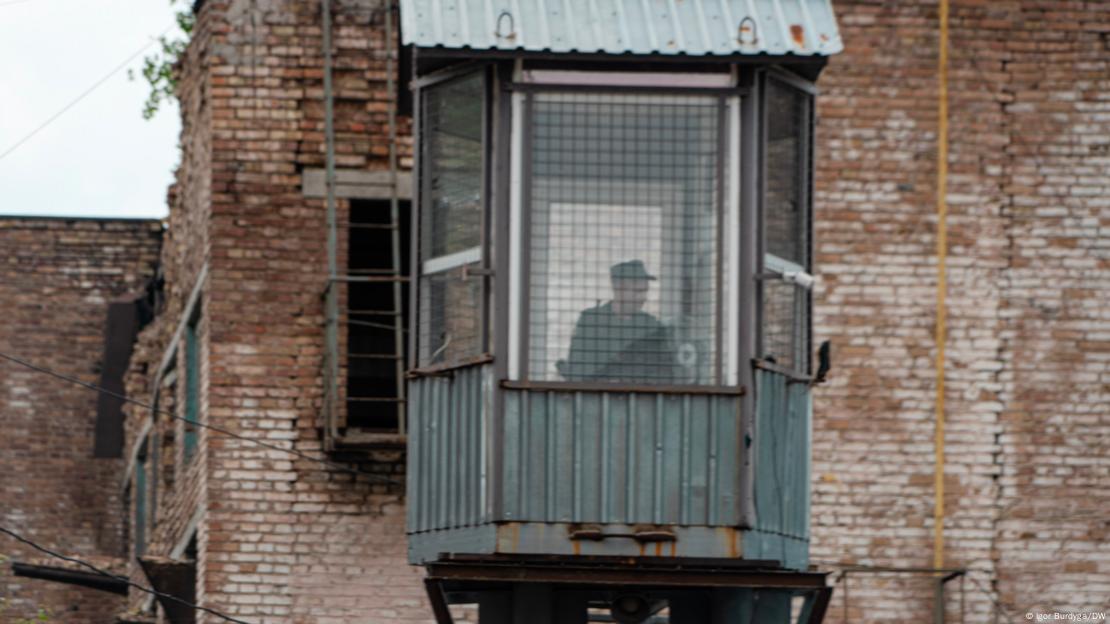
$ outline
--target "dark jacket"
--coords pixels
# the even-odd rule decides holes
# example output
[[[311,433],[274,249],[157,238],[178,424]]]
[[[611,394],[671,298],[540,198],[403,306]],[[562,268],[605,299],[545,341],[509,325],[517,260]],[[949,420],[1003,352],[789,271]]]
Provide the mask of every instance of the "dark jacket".
[[[623,317],[613,313],[611,302],[582,311],[576,325],[567,359],[558,364],[559,372],[569,381],[627,382],[653,384],[667,384],[675,382],[677,372],[674,347],[667,327],[650,314],[640,311]]]

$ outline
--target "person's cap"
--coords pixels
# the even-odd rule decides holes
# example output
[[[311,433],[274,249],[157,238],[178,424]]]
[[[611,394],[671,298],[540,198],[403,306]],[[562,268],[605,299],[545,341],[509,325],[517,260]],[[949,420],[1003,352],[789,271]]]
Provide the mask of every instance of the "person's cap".
[[[656,280],[656,277],[649,274],[641,260],[631,260],[615,264],[610,267],[610,276],[612,280],[623,279],[631,279]]]

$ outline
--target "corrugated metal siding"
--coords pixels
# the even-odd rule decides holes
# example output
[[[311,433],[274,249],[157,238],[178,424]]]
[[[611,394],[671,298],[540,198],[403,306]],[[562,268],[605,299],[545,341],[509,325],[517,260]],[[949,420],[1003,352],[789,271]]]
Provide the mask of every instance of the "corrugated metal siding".
[[[738,497],[741,444],[739,398],[728,396],[570,392],[506,391],[504,422],[503,513],[500,519],[517,521],[734,526],[738,523]]]
[[[488,456],[487,436],[490,410],[492,366],[475,366],[458,370],[451,376],[417,378],[409,384],[408,501],[408,531],[413,532],[475,525],[486,519],[486,463]]]
[[[808,539],[809,535],[810,412],[810,391],[806,383],[787,383],[787,378],[782,374],[761,370],[757,374],[757,416],[755,442],[757,448],[755,472],[756,529],[795,538]]]
[[[624,54],[676,54],[694,55],[774,54],[831,55],[843,50],[830,0],[401,0],[403,43],[426,47]]]

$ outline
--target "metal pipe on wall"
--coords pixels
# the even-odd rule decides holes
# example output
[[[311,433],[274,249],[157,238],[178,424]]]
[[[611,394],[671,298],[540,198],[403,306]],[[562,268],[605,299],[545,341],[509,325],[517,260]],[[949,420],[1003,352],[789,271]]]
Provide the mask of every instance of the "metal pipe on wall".
[[[944,564],[944,516],[945,418],[945,369],[947,262],[947,206],[946,202],[948,145],[948,82],[949,0],[940,0],[939,12],[938,95],[938,133],[936,201],[937,221],[936,255],[937,261],[936,321],[935,328],[936,355],[935,366],[936,382],[935,412],[934,537],[934,568],[942,568]]]
[[[397,275],[401,275],[401,247],[399,202],[397,190],[398,170],[396,149],[397,135],[397,111],[398,99],[394,75],[395,66],[394,57],[397,47],[393,40],[393,0],[388,0],[385,12],[386,72],[389,103],[388,110],[388,151],[390,190],[390,210],[392,230],[392,266]],[[394,330],[396,362],[396,378],[398,382],[398,397],[402,398],[398,415],[398,432],[403,435],[406,431],[405,422],[405,361],[402,357],[404,350],[404,339],[401,331]],[[400,281],[393,281],[394,327],[403,327],[403,314],[402,287]]]
[[[335,147],[332,73],[333,66],[332,49],[331,0],[321,0],[322,24],[322,43],[324,63],[323,72],[323,88],[325,123],[325,170],[328,278],[325,299],[326,341],[325,402],[327,434],[326,438],[328,445],[335,439],[337,430],[338,350],[338,296],[336,291],[337,265],[337,228],[335,182]]]

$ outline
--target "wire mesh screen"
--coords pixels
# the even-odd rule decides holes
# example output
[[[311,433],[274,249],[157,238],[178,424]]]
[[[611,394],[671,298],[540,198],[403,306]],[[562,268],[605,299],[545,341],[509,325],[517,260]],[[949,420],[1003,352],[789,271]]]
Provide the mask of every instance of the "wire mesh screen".
[[[807,353],[809,292],[797,285],[777,280],[770,280],[763,283],[763,334],[761,359],[783,367],[801,372],[808,372],[808,360]]]
[[[444,256],[478,246],[480,242],[483,145],[482,130],[483,79],[481,74],[476,74],[426,90],[422,128],[424,153],[422,162],[426,197],[421,246],[421,260]]]
[[[809,268],[809,241],[810,95],[773,80],[769,80],[767,92],[768,125],[767,160],[767,179],[763,218],[766,268],[772,273],[807,272]],[[793,283],[773,278],[762,282],[762,319],[761,358],[801,373],[809,373],[809,350],[810,296],[809,291]]]
[[[422,119],[422,141],[421,180],[424,185],[420,255],[422,266],[419,348],[420,365],[448,364],[476,356],[481,350],[481,279],[468,279],[464,266],[477,267],[481,261],[483,164],[483,121],[484,78],[481,73],[426,89]]]
[[[767,178],[764,219],[766,252],[803,267],[807,266],[808,219],[807,210],[808,195],[806,186],[808,161],[808,95],[770,79],[768,83],[767,101],[768,113]]]
[[[719,264],[721,100],[712,96],[636,95],[548,93],[534,95],[531,105],[529,192],[530,205],[529,378],[544,381],[587,381],[662,384],[707,384],[719,382]]]
[[[463,276],[463,267],[425,276],[422,280],[421,318],[425,321],[422,325],[421,346],[421,363],[427,365],[456,363],[477,355],[480,350],[480,325],[482,298],[482,281],[478,279],[468,279]]]

